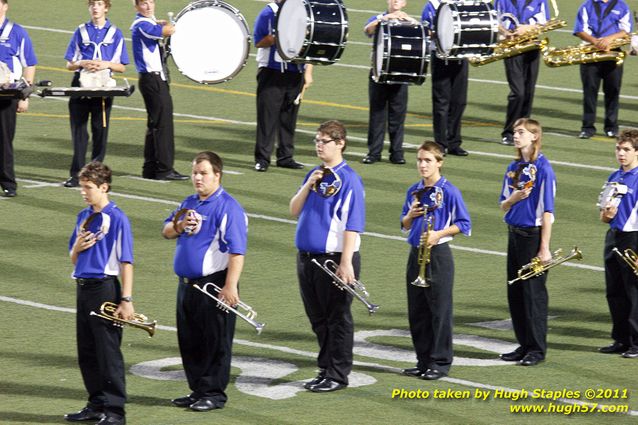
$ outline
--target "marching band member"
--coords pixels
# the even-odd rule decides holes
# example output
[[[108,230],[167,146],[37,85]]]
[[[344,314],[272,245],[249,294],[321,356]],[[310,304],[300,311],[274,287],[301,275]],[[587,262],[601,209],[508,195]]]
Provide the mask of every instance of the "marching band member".
[[[617,66],[615,61],[602,61],[592,63],[580,64],[580,72],[583,89],[583,116],[581,130],[579,138],[588,139],[595,135],[596,108],[599,88],[602,80],[603,86],[605,110],[604,129],[606,137],[616,137],[618,133],[619,100],[623,70],[623,64]],[[573,34],[588,43],[592,44],[602,51],[609,51],[610,43],[616,39],[627,35],[632,31],[633,25],[630,9],[624,0],[586,0],[580,7],[577,14]]]
[[[540,50],[536,49],[512,57],[504,59],[505,69],[510,90],[505,123],[502,133],[502,144],[513,146],[513,123],[520,118],[529,118],[531,114],[535,88],[541,60]],[[499,15],[513,17],[508,20],[501,20],[500,31],[510,38],[520,36],[540,25],[546,24],[550,17],[548,0],[540,0],[521,1],[515,0],[495,0],[495,8]]]
[[[99,420],[98,425],[122,425],[126,424],[124,407],[126,401],[125,378],[125,367],[121,349],[122,329],[105,320],[89,315],[92,311],[97,312],[105,301],[118,304],[115,316],[127,320],[134,319],[134,310],[132,302],[133,278],[133,239],[129,219],[113,202],[109,201],[108,193],[111,189],[112,173],[110,167],[98,162],[91,162],[83,167],[78,175],[81,194],[88,206],[78,214],[76,225],[69,241],[70,258],[74,266],[73,276],[77,283],[77,313],[76,317],[78,360],[89,402],[81,411],[65,415],[65,419],[70,422]],[[101,225],[98,231],[93,232],[85,226],[89,217],[97,212]]]
[[[638,253],[638,222],[634,212],[638,206],[638,129],[626,129],[621,132],[615,147],[616,158],[620,166],[618,170],[612,173],[608,179],[608,183],[615,183],[623,185],[627,188],[617,204],[611,198],[602,208],[600,214],[601,221],[610,225],[605,240],[604,256],[606,291],[606,296],[612,320],[611,336],[614,341],[609,345],[598,349],[602,353],[621,353],[624,358],[638,358],[638,289],[636,277],[631,269],[612,250],[616,247],[621,253],[629,248]]]
[[[368,145],[368,154],[361,160],[365,164],[372,164],[380,160],[382,155],[386,121],[390,138],[390,162],[397,164],[405,164],[403,148],[404,126],[408,100],[408,84],[383,84],[375,82],[371,71],[369,77],[369,100]],[[363,28],[365,33],[369,38],[373,37],[381,21],[396,20],[413,21],[415,20],[402,10],[407,6],[407,0],[387,0],[387,11],[371,17]]]
[[[106,71],[109,76],[113,72],[123,73],[129,60],[122,32],[107,19],[107,14],[111,7],[111,0],[87,0],[88,6],[91,18],[89,22],[81,24],[72,36],[65,55],[67,69],[74,72],[71,87],[81,87],[81,72],[90,73],[98,73]],[[75,187],[79,186],[77,174],[85,163],[89,137],[87,129],[87,125],[90,115],[93,144],[91,160],[102,162],[106,154],[109,120],[113,101],[112,97],[70,97],[69,102],[69,107],[71,131],[73,146],[73,157],[70,169],[70,176],[64,183],[64,187]]]
[[[265,172],[269,168],[271,155],[276,139],[278,139],[276,154],[276,163],[278,167],[297,169],[305,167],[294,160],[294,139],[299,103],[295,103],[295,98],[313,83],[312,73],[313,65],[295,64],[282,61],[277,51],[275,37],[273,33],[275,26],[275,18],[280,6],[284,0],[276,0],[267,5],[260,13],[255,21],[253,35],[255,45],[258,49],[257,56],[258,67],[257,80],[257,128],[255,150],[255,164],[254,169],[259,172]]]
[[[408,189],[401,216],[401,227],[405,232],[409,232],[407,242],[411,245],[406,272],[408,307],[408,316],[413,345],[417,356],[416,367],[402,370],[405,375],[419,377],[426,380],[436,380],[449,374],[453,358],[452,334],[453,320],[453,307],[452,302],[454,271],[454,261],[448,242],[457,234],[462,233],[470,237],[471,231],[471,221],[460,191],[440,174],[443,163],[443,152],[436,142],[426,141],[417,150],[417,170],[421,176],[420,180]],[[430,264],[425,266],[428,287],[420,287],[413,284],[420,272],[419,255],[419,247],[423,242],[429,248]],[[423,233],[428,226],[426,219],[431,220],[432,226],[431,232]],[[431,202],[436,206],[428,208]]]
[[[163,37],[168,37],[174,33],[175,27],[170,23],[155,18],[155,0],[135,0],[136,16],[131,28],[132,34],[132,47],[136,68],[139,74],[139,88],[143,97],[148,116],[144,152],[143,177],[148,179],[165,180],[187,180],[188,176],[183,175],[174,170],[174,143],[173,106],[165,63],[166,58],[161,43]]]
[[[221,185],[223,164],[221,158],[214,152],[200,152],[193,161],[191,178],[196,193],[186,198],[177,209],[166,219],[162,234],[167,239],[177,239],[174,261],[174,270],[179,278],[177,293],[177,319],[178,341],[184,369],[191,394],[172,400],[173,405],[197,411],[207,411],[223,408],[228,398],[225,390],[230,378],[231,353],[235,327],[236,316],[220,309],[212,298],[202,293],[192,285],[202,286],[210,281],[222,289],[216,296],[227,305],[234,306],[239,302],[238,283],[243,267],[247,244],[247,217],[242,207]],[[189,210],[181,218],[175,214],[182,209]]]
[[[459,156],[467,156],[468,152],[461,147],[462,141],[461,132],[462,118],[467,102],[469,67],[467,59],[458,59],[454,58],[442,59],[438,58],[434,48],[430,61],[432,80],[433,128],[435,142],[441,146],[443,153]],[[431,34],[435,29],[435,19],[437,10],[441,3],[441,0],[431,0],[426,3],[422,13],[422,21],[425,27],[429,29]]]
[[[7,82],[14,82],[24,78],[28,84],[33,84],[37,61],[29,35],[23,27],[9,20],[6,15],[9,7],[8,0],[0,0],[0,75],[4,76],[0,84]],[[17,193],[17,184],[15,179],[13,141],[15,134],[17,119],[16,113],[27,112],[29,105],[29,99],[21,100],[6,98],[0,98],[0,185],[3,191],[3,197],[15,197]]]
[[[364,187],[360,177],[343,158],[343,152],[346,148],[346,130],[342,123],[333,120],[325,122],[319,126],[314,140],[317,157],[322,161],[322,166],[313,168],[306,176],[301,187],[290,201],[290,213],[298,219],[295,242],[298,251],[297,270],[303,304],[320,347],[317,361],[319,374],[303,386],[311,392],[328,392],[338,390],[348,386],[348,376],[352,369],[354,328],[351,310],[353,295],[336,287],[331,277],[311,261],[315,259],[321,264],[330,259],[339,265],[335,273],[348,285],[360,276],[360,233],[364,232],[365,216]]]
[[[515,160],[510,163],[505,174],[499,202],[501,210],[505,213],[504,220],[508,225],[507,278],[511,280],[515,279],[519,269],[531,262],[532,258],[537,257],[544,263],[551,260],[550,244],[556,187],[556,180],[552,167],[547,159],[541,152],[542,129],[539,122],[526,118],[521,118],[515,122],[513,139],[517,154]],[[501,354],[500,358],[505,361],[517,361],[524,366],[534,366],[545,359],[547,347],[546,340],[547,328],[548,295],[546,287],[547,271],[537,276],[508,285],[507,290],[509,308],[515,335],[519,345],[515,351]]]

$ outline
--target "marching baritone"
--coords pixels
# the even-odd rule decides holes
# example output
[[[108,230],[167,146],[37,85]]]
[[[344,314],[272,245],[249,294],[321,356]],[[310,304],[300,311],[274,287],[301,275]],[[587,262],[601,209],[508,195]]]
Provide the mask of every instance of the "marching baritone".
[[[382,155],[386,121],[390,138],[390,162],[397,164],[405,164],[403,148],[404,130],[404,124],[407,110],[408,96],[408,84],[392,84],[378,83],[373,80],[372,69],[368,78],[369,105],[370,105],[368,128],[368,153],[361,162],[365,164],[372,164],[380,160]],[[401,9],[407,6],[407,0],[387,0],[387,12],[370,17],[363,30],[368,37],[373,37],[378,28],[380,22],[391,20],[416,21]]]
[[[228,398],[225,391],[229,381],[232,349],[236,316],[217,307],[217,303],[193,285],[202,286],[210,282],[222,289],[217,295],[219,300],[230,306],[239,304],[238,283],[243,267],[247,244],[247,217],[242,207],[221,185],[223,170],[222,159],[214,152],[205,151],[198,154],[193,160],[191,180],[196,193],[184,199],[178,208],[166,219],[162,234],[167,239],[176,239],[174,270],[179,279],[177,291],[177,326],[179,349],[191,394],[172,400],[173,405],[197,411],[207,411],[223,408]]]
[[[346,284],[352,284],[360,275],[360,233],[364,232],[365,220],[364,186],[360,177],[343,158],[343,152],[346,148],[346,128],[338,121],[332,120],[320,124],[314,139],[316,154],[323,165],[313,168],[306,176],[302,185],[290,201],[290,213],[298,219],[295,241],[298,250],[297,261],[297,271],[303,303],[320,348],[317,360],[319,374],[303,386],[311,392],[329,392],[341,389],[349,385],[348,376],[352,370],[354,328],[351,310],[353,295],[336,287],[331,277],[315,264],[313,260],[323,264],[329,259],[339,265],[335,273]]]
[[[602,80],[603,85],[605,114],[604,123],[604,132],[607,137],[616,137],[618,133],[619,100],[623,71],[623,64],[618,65],[612,59],[600,62],[586,63],[580,65],[580,72],[583,89],[583,117],[579,138],[588,139],[595,135],[596,109],[599,88]],[[585,42],[593,45],[602,52],[609,51],[611,42],[629,34],[633,28],[633,23],[629,7],[624,0],[586,0],[580,7],[577,14],[573,33]]]
[[[625,129],[620,133],[615,148],[615,156],[621,168],[611,174],[606,185],[623,185],[625,190],[620,190],[607,199],[601,199],[600,219],[610,226],[605,238],[604,255],[606,295],[612,322],[611,336],[614,341],[609,345],[598,349],[602,353],[621,353],[624,358],[638,358],[638,288],[636,275],[618,255],[611,251],[615,248],[623,253],[628,248],[638,253],[638,219],[635,214],[638,203],[638,129]]]
[[[71,87],[82,87],[82,76],[90,76],[100,80],[101,84],[110,83],[112,72],[123,73],[129,60],[122,32],[106,16],[111,7],[111,0],[87,0],[91,20],[80,25],[73,34],[65,55],[67,69],[74,72]],[[77,173],[84,166],[89,139],[87,125],[90,115],[93,146],[90,160],[102,162],[106,154],[109,120],[114,97],[70,97],[69,102],[70,123],[73,148],[73,157],[70,169],[70,176],[64,183],[64,187],[78,187]]]
[[[515,121],[520,118],[529,118],[531,114],[535,88],[541,60],[541,53],[538,48],[515,56],[504,59],[505,69],[510,90],[508,101],[505,124],[502,133],[502,144],[513,146],[513,126]],[[495,8],[500,16],[508,16],[513,18],[507,19],[502,19],[500,30],[507,37],[514,37],[522,35],[540,25],[545,24],[550,17],[548,0],[532,0],[528,1],[516,0],[495,0]]]
[[[452,330],[453,326],[453,305],[452,301],[454,274],[454,260],[448,243],[457,234],[462,233],[470,237],[471,231],[471,220],[459,189],[440,174],[443,163],[443,153],[438,143],[426,141],[417,150],[417,170],[421,176],[420,180],[408,189],[401,216],[401,229],[408,233],[407,242],[411,245],[406,270],[409,326],[417,359],[416,367],[402,370],[404,374],[427,380],[436,380],[449,374],[453,358]],[[419,249],[427,248],[429,264],[420,264],[425,258],[420,259]],[[415,284],[419,276],[424,280],[421,284]]]
[[[547,158],[541,153],[542,129],[540,123],[532,119],[522,118],[515,122],[513,139],[516,150],[516,159],[510,163],[505,174],[499,201],[501,210],[505,213],[504,220],[508,226],[507,275],[508,281],[516,278],[519,269],[531,262],[532,258],[537,257],[544,263],[551,260],[550,244],[556,187],[556,180],[554,172]],[[519,345],[514,352],[501,354],[500,358],[505,361],[517,361],[524,366],[534,366],[545,359],[547,347],[546,339],[547,328],[548,295],[546,286],[547,272],[525,280],[519,281],[507,286],[508,304],[515,336]]]
[[[0,84],[17,82],[22,78],[29,84],[33,84],[37,60],[30,37],[24,28],[7,18],[8,0],[0,0]],[[26,112],[29,106],[29,98],[21,100],[3,97],[0,101],[0,184],[4,197],[15,197],[17,193],[17,185],[14,168],[14,161],[13,140],[15,135],[17,120],[17,113]]]
[[[97,420],[99,425],[124,425],[126,396],[125,383],[125,366],[121,350],[122,328],[90,314],[98,310],[105,301],[118,305],[113,316],[128,320],[134,319],[134,310],[132,302],[133,280],[133,239],[130,223],[125,213],[109,200],[108,193],[111,189],[112,173],[109,167],[99,162],[90,162],[82,168],[78,175],[81,196],[89,206],[78,214],[76,225],[69,242],[70,257],[74,267],[73,275],[77,284],[77,310],[76,321],[78,362],[88,396],[87,405],[81,411],[65,415],[65,419],[70,422]]]

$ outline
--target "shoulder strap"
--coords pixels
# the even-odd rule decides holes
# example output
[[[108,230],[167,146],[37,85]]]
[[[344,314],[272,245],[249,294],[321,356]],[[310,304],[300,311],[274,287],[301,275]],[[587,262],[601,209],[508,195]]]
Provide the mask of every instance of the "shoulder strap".
[[[4,29],[0,35],[0,42],[6,42],[9,38],[11,32],[13,28],[14,23],[8,20],[7,21],[7,22]]]
[[[278,12],[279,6],[278,4],[273,2],[274,3],[269,3],[268,6],[272,9],[275,14]]]
[[[143,22],[148,22],[154,25],[157,23],[153,20],[154,19],[144,17],[140,17],[133,21],[133,22],[130,28],[132,30],[138,23]]]
[[[79,25],[78,28],[79,29],[82,40],[82,44],[86,46],[90,45],[91,43],[88,31],[86,28],[86,24],[82,23],[84,24]]]
[[[106,45],[112,44],[117,30],[117,28],[115,25],[111,25],[105,36],[105,37],[101,44]]]

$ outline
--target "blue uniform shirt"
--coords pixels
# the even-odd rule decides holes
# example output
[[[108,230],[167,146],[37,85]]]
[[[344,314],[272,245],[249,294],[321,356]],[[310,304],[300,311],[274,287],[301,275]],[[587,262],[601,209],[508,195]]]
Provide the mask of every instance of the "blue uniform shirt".
[[[543,214],[547,212],[552,213],[552,223],[553,221],[554,201],[556,190],[556,180],[554,172],[547,158],[541,152],[535,162],[530,163],[523,161],[513,161],[508,167],[504,179],[499,202],[503,202],[513,191],[516,184],[515,174],[519,174],[519,184],[523,185],[527,183],[533,187],[529,197],[514,204],[504,216],[504,220],[507,224],[518,227],[536,227],[541,226]]]
[[[146,18],[138,13],[131,27],[132,35],[132,50],[135,63],[138,73],[160,72],[163,80],[167,79],[166,78],[163,71],[161,53],[160,55],[159,41],[163,39],[162,32],[163,26],[157,23],[154,19]]]
[[[617,208],[617,213],[610,223],[610,228],[625,232],[631,232],[638,231],[638,166],[630,171],[624,172],[621,168],[610,175],[607,182],[620,182],[628,187],[627,193],[623,195]]]
[[[313,253],[330,253],[343,251],[343,239],[344,231],[363,233],[365,225],[365,197],[363,184],[360,176],[343,160],[341,163],[332,169],[333,173],[337,174],[341,181],[341,188],[336,194],[330,197],[324,197],[313,191],[309,193],[298,220],[295,239],[295,244],[298,250]],[[357,234],[354,252],[358,251],[360,244],[360,238]],[[304,185],[312,173],[319,167],[315,167],[305,176]]]
[[[523,0],[495,0],[494,6],[500,17],[503,13],[509,13],[518,19],[518,24],[545,24],[550,18],[550,12],[547,0],[532,0],[528,3]],[[513,30],[514,28],[514,23],[509,20],[507,20],[504,25],[506,29]]]
[[[96,242],[92,247],[79,253],[73,274],[73,278],[103,278],[107,276],[118,276],[120,272],[120,263],[133,263],[133,238],[130,224],[127,216],[111,201],[101,212],[103,216],[93,221],[98,224],[103,237]],[[90,215],[94,213],[92,207],[87,207],[78,214],[76,226],[69,240],[69,251],[71,251],[82,225]],[[97,233],[97,229],[89,227],[92,233]]]
[[[175,211],[166,219],[165,223],[171,222],[177,211],[183,208],[194,210],[202,216],[201,229],[195,234],[189,235],[185,233],[177,238],[174,260],[174,270],[177,276],[194,279],[212,274],[227,269],[230,254],[245,255],[247,246],[247,217],[242,207],[233,197],[221,187],[205,201],[200,200],[197,194],[187,197]]]
[[[129,64],[129,58],[127,52],[123,35],[120,29],[116,27],[107,19],[105,25],[101,28],[96,27],[91,21],[81,25],[77,28],[72,37],[69,44],[65,55],[65,59],[70,62],[75,62],[81,60],[102,60],[126,65]],[[84,30],[88,40],[83,39]]]
[[[5,18],[0,28],[0,61],[6,64],[12,73],[12,79],[18,81],[21,77],[23,68],[36,65],[37,61],[31,40],[25,29],[21,26],[12,22]]]
[[[611,5],[612,1],[605,3],[601,0],[586,0],[580,7],[577,14],[573,34],[583,32],[597,38],[604,37],[622,31],[631,32],[633,28],[633,22],[629,6],[622,0],[618,0],[613,9],[607,10]],[[600,17],[597,13],[594,3],[598,3],[600,7]]]
[[[443,199],[441,205],[432,211],[427,213],[427,217],[433,217],[433,230],[437,231],[445,229],[455,224],[464,235],[471,236],[471,222],[469,213],[462,198],[460,190],[450,183],[445,177],[441,177],[435,185],[443,190]],[[425,216],[421,216],[413,219],[411,227],[408,235],[407,242],[414,247],[419,247],[421,236],[424,230],[424,223]],[[414,193],[424,188],[424,182],[421,180],[409,187],[407,192],[401,215],[401,220],[406,216],[414,199]],[[451,236],[439,239],[438,244],[446,243],[454,238]]]
[[[374,33],[370,34],[365,31],[365,28],[372,22],[376,20],[377,20],[379,15],[375,15],[371,17],[370,17],[364,26],[364,33],[367,37],[371,38],[374,37]],[[388,14],[387,10],[386,12],[384,12],[380,15],[384,16]]]
[[[284,62],[277,51],[276,44],[266,48],[258,48],[257,56],[258,68],[265,67],[283,72],[295,72],[300,73],[304,71],[304,65]],[[277,3],[269,3],[260,13],[257,17],[254,26],[253,37],[255,45],[262,40],[265,36],[273,34],[275,19],[279,6]]]
[[[441,2],[438,0],[431,0],[426,3],[422,12],[422,16],[421,20],[422,20],[424,26],[431,31],[435,31],[435,24],[436,12]]]

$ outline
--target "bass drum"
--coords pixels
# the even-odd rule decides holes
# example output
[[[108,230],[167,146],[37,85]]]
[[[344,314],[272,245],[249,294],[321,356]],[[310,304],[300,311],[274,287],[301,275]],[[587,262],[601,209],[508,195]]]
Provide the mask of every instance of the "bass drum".
[[[175,18],[175,33],[169,38],[169,51],[179,71],[184,75],[194,81],[203,84],[215,84],[228,81],[240,72],[245,65],[250,49],[250,31],[245,19],[237,9],[230,5],[221,1],[200,0],[192,3],[185,7]]]
[[[435,21],[435,40],[437,48],[437,55],[442,58],[460,58],[491,55],[498,40],[498,29],[499,25],[497,13],[491,4],[480,2],[442,2],[437,10]]]
[[[346,9],[341,0],[286,0],[279,9],[275,23],[276,46],[279,54],[284,61],[295,63],[331,64],[339,59],[346,45],[348,30],[348,21]]]
[[[410,23],[403,21],[391,20],[379,22],[374,38],[372,60],[372,78],[376,83],[397,84],[410,84],[421,85],[425,81],[430,54],[430,41],[422,24],[418,23]]]

